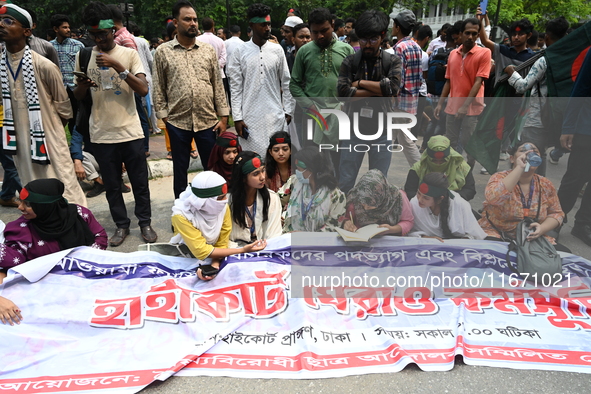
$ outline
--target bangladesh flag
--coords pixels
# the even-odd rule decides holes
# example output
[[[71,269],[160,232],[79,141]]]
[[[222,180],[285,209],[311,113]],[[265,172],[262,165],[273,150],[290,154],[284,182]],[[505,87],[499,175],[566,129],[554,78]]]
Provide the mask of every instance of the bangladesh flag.
[[[573,84],[580,69],[586,54],[591,45],[591,22],[588,22],[546,49],[547,69],[546,75],[549,95],[549,97],[570,97]]]

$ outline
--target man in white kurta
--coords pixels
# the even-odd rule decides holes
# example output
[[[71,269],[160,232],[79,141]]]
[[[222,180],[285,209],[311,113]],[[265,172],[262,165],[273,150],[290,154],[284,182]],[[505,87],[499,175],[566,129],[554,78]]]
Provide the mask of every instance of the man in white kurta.
[[[72,117],[72,109],[67,93],[63,84],[61,72],[55,64],[35,52],[31,52],[40,108],[41,118],[45,135],[45,148],[51,164],[38,164],[32,162],[29,114],[23,72],[16,73],[16,81],[11,72],[7,73],[16,135],[16,154],[13,156],[17,170],[23,185],[35,179],[56,178],[62,181],[65,186],[64,197],[71,203],[87,206],[86,198],[76,178],[73,163],[69,153],[69,149],[62,120],[66,120]],[[12,70],[17,70],[25,51],[25,35],[23,31],[22,41],[16,31],[11,31],[0,36],[6,43],[6,61],[10,63]],[[25,31],[29,30],[23,24],[16,26],[22,22],[15,20],[15,29],[21,28]]]
[[[284,52],[281,46],[268,41],[270,34],[270,20],[261,22],[253,22],[251,17],[251,26],[253,33],[253,39],[235,48],[227,65],[227,74],[230,81],[231,105],[237,133],[241,136],[244,127],[248,128],[250,135],[247,140],[240,141],[244,150],[251,150],[264,157],[269,143],[269,138],[274,132],[287,130],[295,105],[289,89],[290,75]]]

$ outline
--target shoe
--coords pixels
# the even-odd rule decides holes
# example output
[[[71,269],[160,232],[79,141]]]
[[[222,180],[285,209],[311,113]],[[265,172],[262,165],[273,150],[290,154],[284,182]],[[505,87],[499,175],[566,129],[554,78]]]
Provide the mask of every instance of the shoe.
[[[166,159],[171,160],[173,160],[172,154],[173,153],[169,151],[167,154]]]
[[[572,229],[571,234],[576,237],[583,241],[583,242],[589,246],[591,246],[591,226],[589,225],[583,225],[575,224]]]
[[[121,189],[122,193],[127,193],[131,192],[131,188],[128,186],[122,181],[121,184]]]
[[[190,152],[190,154],[191,158],[196,159],[200,156],[198,155],[197,151],[194,150]]]
[[[549,153],[548,157],[548,161],[552,164],[558,164],[559,160],[561,156],[555,155],[555,153],[556,149],[554,149]]]
[[[483,167],[482,167],[480,171],[480,174],[485,175],[489,175],[488,171]]]
[[[18,207],[19,205],[18,200],[15,198],[17,197],[12,197],[12,198],[8,200],[0,199],[0,205],[4,207]]]
[[[150,155],[150,152],[145,152],[145,154],[146,158],[150,157],[151,153]]]
[[[509,159],[510,155],[506,152],[502,152],[499,157],[499,160],[503,161],[507,161]]]
[[[144,240],[148,243],[152,243],[156,242],[157,238],[158,238],[156,233],[151,226],[146,226],[141,228],[141,233]]]
[[[105,191],[105,188],[103,184],[99,184],[101,183],[95,181],[92,189],[86,193],[87,198],[91,198],[95,197],[99,195]]]
[[[129,228],[117,228],[117,229],[114,234],[110,239],[109,242],[110,246],[115,247],[116,247],[122,244],[125,239],[129,234]]]

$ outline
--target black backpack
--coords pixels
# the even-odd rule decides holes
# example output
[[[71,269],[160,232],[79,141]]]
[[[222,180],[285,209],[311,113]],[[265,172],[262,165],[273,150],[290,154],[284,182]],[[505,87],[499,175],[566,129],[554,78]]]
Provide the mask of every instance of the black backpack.
[[[428,70],[427,87],[428,93],[435,95],[441,95],[445,82],[446,66],[448,61],[449,55],[453,49],[438,48],[433,54],[428,64],[429,66]]]
[[[388,76],[391,63],[391,54],[383,50],[382,51],[382,77],[386,77]],[[353,61],[351,67],[352,74],[354,77],[356,76],[362,61],[363,52],[360,48],[353,56]]]
[[[78,111],[76,121],[76,130],[84,137],[89,138],[89,119],[91,114],[92,102],[92,98],[90,90],[88,90],[86,96],[81,100],[79,100]],[[80,50],[79,61],[81,71],[86,74],[88,66],[91,56],[93,47],[85,47]]]

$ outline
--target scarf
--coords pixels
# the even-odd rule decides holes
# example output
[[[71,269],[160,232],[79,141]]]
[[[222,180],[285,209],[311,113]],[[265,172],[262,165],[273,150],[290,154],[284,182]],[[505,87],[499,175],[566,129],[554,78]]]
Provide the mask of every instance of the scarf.
[[[60,181],[56,179],[38,179],[27,184],[23,189],[20,194],[21,199],[28,202],[37,216],[29,221],[31,226],[42,240],[56,240],[59,244],[62,250],[80,246],[89,246],[94,243],[95,238],[86,221],[82,218],[78,212],[78,206],[74,204],[68,204],[66,200],[62,197],[64,190],[64,184]],[[47,201],[54,201],[46,203],[37,201],[43,201],[44,198]]]
[[[202,189],[206,189],[227,184],[222,176],[212,171],[203,171],[196,176],[186,190],[180,194],[179,198],[174,203],[172,210],[172,215],[181,215],[191,222],[196,229],[200,231],[208,244],[212,245],[218,240],[223,223],[227,205],[227,200],[218,201],[217,197],[201,198],[195,195],[192,188]],[[182,239],[182,235],[178,234],[171,239],[170,243],[181,243]]]
[[[350,190],[347,196],[347,202],[354,205],[355,219],[355,223],[359,228],[370,224],[388,224],[393,226],[399,223],[402,210],[402,195],[397,187],[388,183],[384,175],[378,169],[372,169],[362,176],[354,188]],[[362,204],[377,208],[366,211]]]
[[[227,183],[230,183],[232,172],[233,164],[227,164],[223,159],[223,155],[225,151],[228,147],[224,147],[216,142],[213,148],[208,161],[208,166],[209,170],[216,172],[220,175],[225,179]],[[233,133],[229,132],[224,132],[217,138],[222,138],[230,141],[232,140],[236,140],[237,136]],[[242,151],[242,148],[238,143],[236,147],[239,155]]]
[[[2,93],[2,97],[4,116],[4,125],[2,129],[2,149],[6,154],[13,155],[17,152],[17,137],[14,122],[8,73],[11,72],[16,83],[19,74],[22,70],[28,106],[29,126],[31,154],[31,158],[33,163],[45,165],[50,164],[50,159],[47,152],[41,114],[36,80],[35,78],[33,60],[30,47],[25,45],[24,53],[17,70],[11,70],[5,47],[2,52],[2,59],[0,63],[0,78]]]
[[[427,150],[424,151],[419,162],[416,163],[410,168],[416,172],[421,183],[426,174],[433,172],[445,173],[449,182],[449,190],[457,191],[462,189],[465,184],[465,179],[470,171],[470,167],[464,159],[463,156],[450,147],[450,142],[448,138],[444,136],[439,135],[431,137],[428,143],[428,149],[437,152],[442,152],[449,148],[451,149],[443,164],[434,164]]]

